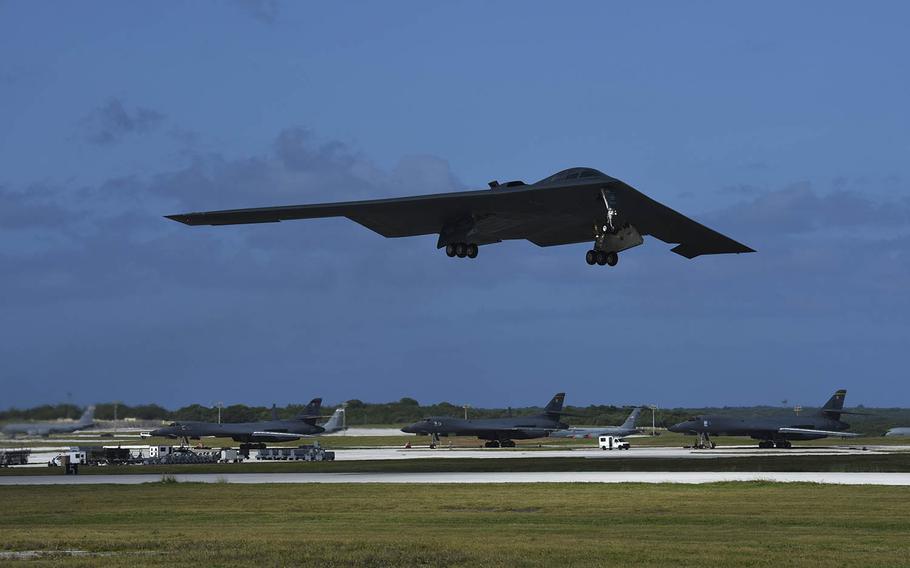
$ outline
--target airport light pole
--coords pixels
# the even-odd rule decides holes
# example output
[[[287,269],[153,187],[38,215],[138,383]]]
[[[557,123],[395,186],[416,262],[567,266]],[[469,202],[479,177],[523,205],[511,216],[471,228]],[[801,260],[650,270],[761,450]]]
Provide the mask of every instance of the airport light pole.
[[[653,437],[656,433],[655,412],[659,406],[652,404],[648,406],[651,409],[652,413],[652,430],[651,434]]]
[[[468,411],[469,405],[465,404],[463,405],[464,413],[464,420],[467,420],[468,418]]]
[[[218,424],[221,424],[221,412],[223,405],[223,401],[219,401],[215,403],[218,409]]]

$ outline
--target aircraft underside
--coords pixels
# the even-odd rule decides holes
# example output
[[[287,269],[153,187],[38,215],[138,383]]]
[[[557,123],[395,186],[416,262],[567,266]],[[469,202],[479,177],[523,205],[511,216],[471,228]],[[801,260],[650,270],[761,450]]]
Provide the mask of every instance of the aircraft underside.
[[[547,227],[555,224],[552,216],[544,218],[525,215],[509,216],[499,215],[466,217],[445,227],[440,231],[437,248],[445,248],[446,256],[472,259],[478,256],[480,246],[510,240],[529,240],[541,246],[548,246]],[[644,240],[640,231],[629,222],[623,220],[620,212],[611,205],[607,192],[601,190],[603,209],[600,215],[592,215],[590,223],[590,241],[593,247],[586,252],[585,259],[588,265],[615,266],[619,261],[618,253],[643,244]]]

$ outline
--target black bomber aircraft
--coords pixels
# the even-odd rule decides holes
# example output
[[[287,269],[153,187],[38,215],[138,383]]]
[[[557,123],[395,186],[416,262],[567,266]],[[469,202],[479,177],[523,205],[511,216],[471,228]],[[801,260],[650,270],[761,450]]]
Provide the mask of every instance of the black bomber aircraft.
[[[272,420],[240,423],[220,423],[189,421],[174,422],[167,427],[156,429],[142,436],[156,436],[182,439],[186,445],[189,439],[198,439],[202,437],[225,437],[244,444],[257,444],[267,442],[276,442],[293,441],[307,435],[314,435],[324,432],[324,428],[315,424],[320,415],[322,398],[314,398],[300,414],[292,419],[278,419],[273,406]]]
[[[430,417],[412,424],[402,429],[402,432],[432,436],[431,448],[436,446],[440,436],[474,436],[480,439],[486,440],[485,447],[515,447],[515,439],[529,439],[547,437],[551,431],[568,428],[567,424],[560,422],[565,393],[557,393],[546,406],[543,412],[537,415],[491,419],[467,420],[451,417]]]
[[[507,240],[527,240],[541,247],[589,242],[593,244],[584,257],[589,265],[617,265],[619,253],[643,243],[643,237],[649,235],[676,246],[670,250],[688,259],[710,254],[755,252],[751,248],[717,232],[648,197],[627,184],[595,169],[578,167],[564,170],[532,184],[517,181],[489,183],[490,189],[373,200],[213,211],[168,215],[167,218],[189,225],[219,225],[269,223],[300,219],[345,217],[385,237],[402,237],[438,234],[437,248],[444,248],[449,257],[476,258],[478,247]]]
[[[800,415],[790,415],[771,417],[742,418],[718,415],[698,416],[670,427],[669,431],[699,436],[695,448],[715,447],[715,443],[710,440],[711,435],[738,436],[748,436],[759,441],[759,448],[791,448],[791,440],[808,440],[829,437],[854,437],[859,435],[845,431],[851,426],[840,420],[842,414],[861,414],[843,410],[846,390],[840,388],[817,412]]]

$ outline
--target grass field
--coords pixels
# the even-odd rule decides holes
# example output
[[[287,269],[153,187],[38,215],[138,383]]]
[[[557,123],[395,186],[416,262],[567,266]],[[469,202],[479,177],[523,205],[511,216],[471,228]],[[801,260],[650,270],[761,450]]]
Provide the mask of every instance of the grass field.
[[[582,484],[402,486],[378,485],[249,485],[160,483],[137,486],[2,487],[0,493],[5,512],[0,518],[0,551],[79,550],[103,555],[66,558],[70,566],[234,566],[238,565],[283,566],[518,566],[746,566],[763,567],[798,566],[842,567],[907,566],[910,555],[910,488],[754,483],[691,486]],[[36,566],[62,563],[60,556],[30,561]]]

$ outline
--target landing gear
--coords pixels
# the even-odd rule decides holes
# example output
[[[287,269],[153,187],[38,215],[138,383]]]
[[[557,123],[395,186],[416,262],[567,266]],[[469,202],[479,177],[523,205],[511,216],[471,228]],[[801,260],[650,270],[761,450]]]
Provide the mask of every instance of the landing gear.
[[[707,433],[698,433],[696,442],[693,447],[696,449],[714,449],[717,445],[712,441]]]
[[[501,447],[505,447],[514,448],[516,445],[514,441],[510,440],[501,440],[500,443]]]
[[[774,442],[771,440],[761,440],[758,445],[759,448],[764,449],[769,449],[774,448]]]
[[[586,252],[585,260],[588,265],[592,265],[596,264],[600,266],[607,265],[613,267],[619,262],[618,253],[611,251],[609,252],[592,249]]]
[[[500,447],[500,442],[497,440],[492,440],[485,442],[484,447],[487,448],[496,448]]]
[[[780,440],[775,443],[775,444],[777,448],[782,449],[788,449],[792,447],[792,445],[790,441],[786,440]]]
[[[435,449],[439,443],[440,439],[438,433],[433,433],[431,436],[431,440],[429,446],[430,449]]]
[[[470,258],[473,259],[477,257],[479,250],[478,245],[471,243],[451,243],[446,245],[445,249],[448,257]]]
[[[604,187],[600,192],[605,212],[603,221],[594,222],[593,231],[594,245],[586,254],[586,261],[588,265],[615,266],[619,261],[618,253],[643,243],[643,239],[639,231],[626,220],[615,207],[615,196]]]

